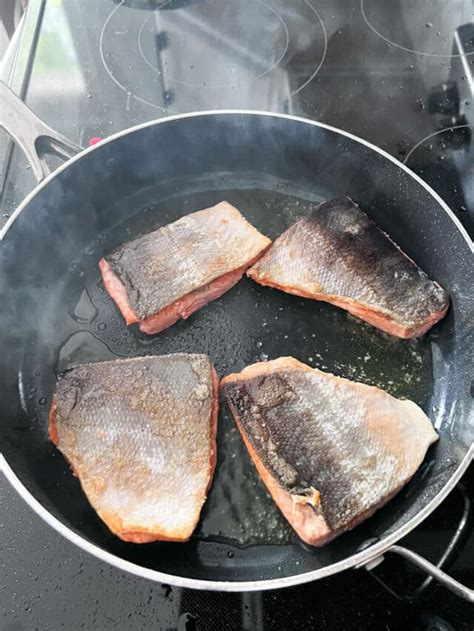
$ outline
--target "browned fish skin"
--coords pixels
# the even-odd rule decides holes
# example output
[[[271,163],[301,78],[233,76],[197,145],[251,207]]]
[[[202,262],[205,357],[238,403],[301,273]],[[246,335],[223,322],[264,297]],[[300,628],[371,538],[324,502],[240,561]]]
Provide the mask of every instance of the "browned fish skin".
[[[342,532],[355,526],[385,503],[407,483],[419,467],[430,444],[437,440],[437,435],[427,417],[417,405],[410,401],[396,399],[378,388],[350,381],[309,367],[291,357],[249,365],[240,373],[227,376],[221,382],[223,393],[260,474],[280,509],[302,539],[312,545],[322,545]]]
[[[231,287],[237,282],[249,266],[257,260],[271,244],[270,240],[255,229],[241,214],[237,209],[226,202],[222,202],[213,207],[189,214],[174,222],[119,247],[100,262],[100,266],[106,288],[117,303],[128,323],[138,321],[142,323],[158,315],[158,325],[142,328],[147,333],[158,332],[181,317],[186,318],[193,312]],[[175,315],[160,322],[159,315],[166,310],[173,309],[177,306]]]
[[[302,218],[281,235],[269,250],[246,274],[261,284],[275,287],[287,292],[332,303],[388,333],[403,338],[412,338],[423,334],[445,315],[449,305],[448,295],[437,283],[433,281],[411,260],[400,249],[349,197],[339,200],[332,200],[318,205],[308,217]]]
[[[83,489],[93,507],[112,532],[124,540],[139,543],[157,540],[184,541],[190,537],[196,525],[212,479],[216,460],[216,440],[218,397],[218,380],[209,358],[205,355],[177,354],[173,355],[116,360],[78,366],[60,375],[50,413],[49,430],[51,439],[64,455],[79,478]]]

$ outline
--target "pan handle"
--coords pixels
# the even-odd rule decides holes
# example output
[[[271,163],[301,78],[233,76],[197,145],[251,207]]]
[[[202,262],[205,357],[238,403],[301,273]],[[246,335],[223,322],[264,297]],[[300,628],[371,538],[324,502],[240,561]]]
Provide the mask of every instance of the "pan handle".
[[[370,572],[382,562],[386,553],[392,553],[402,557],[408,560],[428,574],[454,594],[466,600],[471,603],[474,603],[474,590],[464,585],[450,576],[439,567],[430,562],[420,555],[402,546],[396,545],[391,545],[383,554],[373,558],[372,560],[364,564],[365,568]],[[400,597],[379,578],[375,576],[379,582],[397,597]]]
[[[44,158],[45,154],[52,154],[67,160],[80,152],[82,148],[55,131],[38,118],[23,102],[20,98],[11,91],[4,82],[0,81],[0,127],[20,146],[29,162],[37,181],[41,182],[51,172]]]
[[[474,589],[471,589],[454,579],[445,572],[435,565],[427,560],[422,556],[402,546],[397,545],[393,545],[385,551],[399,555],[408,560],[431,576],[453,593],[469,602],[474,603]]]

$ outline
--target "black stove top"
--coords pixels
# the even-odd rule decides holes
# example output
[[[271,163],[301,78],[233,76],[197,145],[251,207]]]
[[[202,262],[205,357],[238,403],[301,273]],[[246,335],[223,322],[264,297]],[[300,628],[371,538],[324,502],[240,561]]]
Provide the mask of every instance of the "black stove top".
[[[178,0],[31,0],[17,54],[1,74],[39,115],[61,132],[83,145],[141,122],[190,111],[241,108],[282,112],[318,120],[358,135],[391,153],[425,178],[446,201],[468,229],[474,232],[474,203],[471,137],[474,109],[471,103],[474,83],[474,29],[472,0],[393,0],[381,2],[377,0]],[[22,156],[0,147],[0,160],[5,165],[2,201],[3,214],[8,214],[35,184]]]
[[[15,50],[10,52],[0,71],[2,77],[52,127],[83,146],[138,123],[188,111],[241,108],[282,112],[318,120],[366,139],[398,158],[424,178],[452,209],[466,228],[474,235],[474,156],[472,147],[474,64],[473,0],[151,0],[30,0]],[[411,602],[400,598],[402,593],[414,597],[424,577],[390,556],[371,575],[365,570],[351,571],[316,583],[280,592],[239,595],[200,593],[157,585],[123,573],[90,557],[61,538],[35,516],[0,475],[1,576],[0,601],[1,629],[281,629],[294,628],[343,629],[474,629],[474,608],[433,584]],[[447,566],[456,578],[474,586],[474,536],[469,522],[451,550],[450,543],[474,493],[474,471],[470,470],[462,483],[428,521],[403,542],[436,563],[449,550]],[[20,152],[2,139],[0,158],[1,225],[34,185],[32,174]]]

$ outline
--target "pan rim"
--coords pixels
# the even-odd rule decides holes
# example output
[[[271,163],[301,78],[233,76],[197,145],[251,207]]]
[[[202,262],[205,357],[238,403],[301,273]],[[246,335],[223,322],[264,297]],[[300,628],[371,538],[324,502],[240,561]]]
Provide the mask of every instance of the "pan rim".
[[[449,216],[463,237],[470,249],[474,253],[474,244],[463,225],[440,195],[419,176],[403,163],[381,148],[366,140],[349,132],[321,122],[294,115],[265,111],[242,109],[216,109],[178,114],[156,119],[130,127],[115,133],[96,144],[84,149],[61,165],[43,180],[29,193],[15,210],[0,231],[0,242],[4,238],[17,218],[33,198],[56,177],[72,164],[84,158],[90,153],[99,149],[103,146],[129,134],[157,125],[183,119],[222,115],[248,115],[262,117],[285,119],[322,128],[341,135],[361,144],[378,153],[404,171],[426,190],[437,202]]]
[[[310,582],[351,568],[363,566],[371,560],[380,555],[412,530],[437,508],[461,478],[474,456],[474,444],[472,444],[448,482],[434,498],[414,517],[403,526],[390,535],[366,550],[323,568],[292,576],[254,581],[220,581],[193,579],[164,573],[144,567],[121,558],[100,548],[72,530],[40,504],[16,475],[4,456],[0,452],[0,469],[12,486],[24,500],[47,524],[72,543],[99,559],[129,573],[151,580],[191,589],[221,591],[225,592],[258,591],[288,587]],[[443,199],[420,177],[405,165],[385,151],[366,140],[355,135],[327,124],[297,116],[263,111],[240,109],[214,110],[173,115],[150,121],[122,130],[108,137],[98,144],[85,149],[67,161],[36,186],[25,198],[0,231],[0,241],[2,241],[18,217],[34,197],[68,166],[104,145],[129,134],[155,125],[182,119],[221,115],[247,115],[279,118],[316,126],[346,137],[367,147],[389,160],[404,171],[426,190],[448,215],[466,242],[470,250],[474,253],[474,243],[459,220]]]
[[[272,590],[295,586],[324,578],[352,568],[361,568],[374,559],[380,556],[423,521],[441,504],[459,481],[474,458],[474,445],[473,443],[446,485],[418,514],[393,533],[372,546],[343,560],[320,569],[285,577],[252,581],[220,581],[196,579],[165,573],[138,565],[104,550],[73,531],[61,521],[52,515],[28,490],[14,472],[2,454],[0,454],[0,470],[12,486],[35,513],[57,532],[72,543],[98,559],[128,573],[150,580],[183,588],[228,592],[247,592]]]

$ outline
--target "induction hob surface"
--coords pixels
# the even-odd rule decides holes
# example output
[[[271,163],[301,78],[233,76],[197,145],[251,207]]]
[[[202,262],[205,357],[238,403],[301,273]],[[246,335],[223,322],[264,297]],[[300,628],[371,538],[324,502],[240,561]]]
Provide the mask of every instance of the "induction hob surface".
[[[52,127],[84,146],[138,123],[190,111],[241,108],[282,112],[321,121],[362,137],[398,158],[428,181],[472,234],[474,230],[474,163],[472,150],[474,41],[472,1],[414,0],[264,0],[30,0],[16,48],[3,65],[2,76],[30,107]],[[366,570],[351,571],[323,581],[285,591],[245,596],[193,592],[157,585],[123,573],[86,555],[43,524],[0,477],[1,559],[0,603],[2,629],[168,629],[271,629],[302,628],[473,629],[473,607],[432,584],[412,602],[400,598],[403,593],[413,598],[424,577],[396,559],[389,558],[370,575]],[[445,553],[474,493],[474,478],[472,469],[446,502],[402,543],[437,563]],[[22,154],[2,138],[0,148],[1,225],[35,184]],[[454,576],[472,587],[474,581],[474,535],[469,521],[445,562]]]

